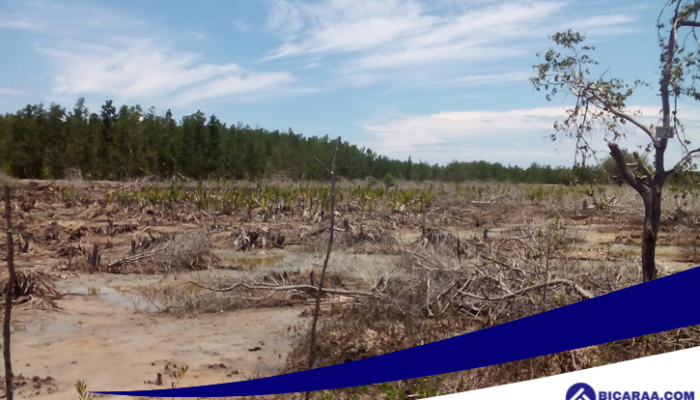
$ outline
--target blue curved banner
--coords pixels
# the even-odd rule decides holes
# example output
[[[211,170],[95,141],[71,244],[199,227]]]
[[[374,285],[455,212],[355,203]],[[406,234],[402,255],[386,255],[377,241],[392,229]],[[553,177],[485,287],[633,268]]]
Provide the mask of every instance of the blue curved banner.
[[[357,361],[311,370],[252,380],[205,386],[168,389],[110,392],[94,392],[106,394],[157,397],[221,397],[278,394],[333,389],[415,378],[471,369],[534,357],[700,324],[700,307],[697,307],[700,284],[700,267],[689,270],[560,308],[493,327],[424,345]]]

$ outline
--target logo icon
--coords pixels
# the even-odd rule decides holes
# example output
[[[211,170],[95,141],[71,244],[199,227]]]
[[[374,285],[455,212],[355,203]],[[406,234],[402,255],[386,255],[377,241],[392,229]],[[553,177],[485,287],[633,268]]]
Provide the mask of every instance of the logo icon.
[[[593,388],[589,385],[585,383],[578,383],[571,386],[568,390],[566,396],[566,400],[596,400],[596,393]]]

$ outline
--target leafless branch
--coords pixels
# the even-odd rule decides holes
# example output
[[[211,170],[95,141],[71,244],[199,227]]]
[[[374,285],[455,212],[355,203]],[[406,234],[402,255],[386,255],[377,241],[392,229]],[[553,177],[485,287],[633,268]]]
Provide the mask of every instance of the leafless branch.
[[[215,292],[230,292],[239,288],[243,288],[251,290],[259,290],[276,292],[289,291],[306,291],[319,292],[322,294],[328,294],[350,296],[381,297],[379,292],[357,291],[352,291],[341,289],[333,289],[323,288],[319,290],[318,286],[306,285],[292,285],[286,286],[268,285],[264,285],[252,283],[240,282],[230,286],[222,288],[209,287],[193,281],[187,281],[187,283],[201,288],[207,290]]]
[[[108,269],[135,263],[152,257],[157,255],[162,252],[165,248],[161,248],[149,252],[138,254],[131,256],[124,257],[107,265]]]
[[[330,206],[330,232],[326,254],[319,281],[310,335],[309,356],[308,370],[312,369],[315,359],[315,355],[314,348],[315,344],[316,328],[320,310],[320,304],[324,281],[329,260],[333,245],[335,218],[335,200],[336,202],[335,185],[336,181],[335,166],[338,149],[341,142],[340,135],[337,139],[331,169],[328,171],[330,175],[331,181]],[[305,395],[306,400],[309,400],[310,392],[306,392]]]
[[[478,300],[482,301],[499,302],[514,297],[523,295],[527,293],[544,287],[556,285],[568,285],[574,289],[582,296],[588,299],[596,297],[572,281],[561,279],[554,279],[543,283],[530,286],[521,290],[507,294],[503,296],[492,298],[479,296],[471,293],[460,291],[460,294]]]
[[[611,104],[608,100],[601,97],[597,94],[593,94],[594,98],[603,105],[603,109],[622,119],[623,119],[631,123],[648,135],[654,144],[658,143],[653,131],[648,127],[644,125],[632,116],[619,110],[611,105]]]

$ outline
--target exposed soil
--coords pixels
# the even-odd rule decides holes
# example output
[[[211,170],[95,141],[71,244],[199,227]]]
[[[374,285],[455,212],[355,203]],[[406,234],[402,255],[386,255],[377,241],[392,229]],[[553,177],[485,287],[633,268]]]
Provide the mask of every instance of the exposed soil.
[[[27,274],[34,273],[51,282],[61,297],[45,301],[39,295],[12,308],[12,355],[18,398],[54,399],[75,397],[75,381],[84,380],[90,390],[138,390],[172,386],[172,372],[179,367],[189,367],[178,387],[220,383],[276,374],[291,347],[290,330],[310,320],[301,316],[309,306],[308,299],[287,302],[275,308],[251,308],[202,313],[169,313],[156,297],[144,297],[138,289],[168,284],[223,279],[247,272],[260,274],[275,270],[304,271],[320,266],[328,232],[321,232],[329,220],[304,215],[303,207],[294,213],[266,215],[256,211],[225,214],[209,210],[195,210],[189,204],[154,205],[144,200],[104,204],[105,189],[84,186],[84,200],[74,199],[57,187],[26,186],[13,197],[13,213],[17,234],[16,249],[29,237],[29,247],[15,256],[17,268]],[[562,211],[573,244],[570,256],[593,269],[601,263],[638,263],[640,225],[635,219],[635,200],[630,200],[627,213],[610,210],[579,211],[579,204],[523,204],[514,200],[452,203],[438,199],[425,215],[402,212],[368,212],[357,210],[349,200],[338,221],[340,229],[330,268],[349,277],[348,285],[357,284],[378,268],[389,268],[397,262],[400,248],[421,238],[421,225],[427,222],[449,230],[461,238],[483,237],[485,228],[490,239],[513,236],[526,221],[547,221],[557,209]],[[208,258],[197,259],[196,271],[186,268],[159,270],[160,261],[172,248],[143,264],[124,264],[137,270],[105,272],[105,266],[134,255],[132,242],[139,246],[134,254],[147,254],[163,237],[184,232],[204,232],[209,241]],[[684,231],[673,231],[673,224],[663,229],[657,250],[660,265],[672,272],[700,265],[699,226],[687,223]],[[286,236],[284,246],[264,245],[242,251],[246,230],[263,229]],[[89,254],[96,243],[100,249],[99,272],[89,272]],[[162,376],[162,386],[155,385],[159,372]],[[0,253],[5,254],[4,235]],[[3,262],[2,279],[7,279]]]
[[[56,286],[66,296],[57,302],[61,310],[45,310],[19,306],[14,309],[12,325],[12,349],[15,375],[51,377],[50,384],[35,383],[17,388],[19,398],[53,399],[74,397],[76,379],[85,380],[90,390],[140,390],[170,386],[174,379],[167,374],[179,366],[188,366],[188,370],[179,386],[190,386],[229,382],[248,378],[275,374],[289,347],[288,328],[305,321],[299,315],[303,308],[298,307],[239,310],[221,314],[206,314],[195,317],[178,317],[134,311],[144,308],[138,296],[123,293],[123,288],[136,284],[144,284],[144,280],[135,276],[92,275],[67,279]],[[163,375],[163,386],[145,383],[156,381],[158,372]]]

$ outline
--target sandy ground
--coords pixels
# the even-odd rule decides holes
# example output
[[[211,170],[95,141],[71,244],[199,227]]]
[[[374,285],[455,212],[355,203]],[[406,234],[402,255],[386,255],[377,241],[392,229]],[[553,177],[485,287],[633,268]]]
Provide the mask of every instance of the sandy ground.
[[[152,207],[144,200],[127,206],[101,204],[106,194],[98,190],[92,193],[93,203],[80,205],[74,200],[66,201],[58,190],[21,191],[16,199],[15,220],[19,231],[33,236],[29,250],[15,254],[16,268],[25,272],[42,270],[67,277],[54,282],[63,298],[56,301],[59,310],[38,309],[20,305],[12,310],[12,358],[17,387],[16,398],[49,399],[76,398],[75,383],[79,380],[86,382],[89,390],[122,391],[171,387],[173,370],[184,365],[190,367],[178,387],[222,383],[275,374],[291,347],[289,329],[310,321],[300,316],[305,306],[234,311],[179,318],[169,314],[155,313],[151,304],[128,293],[134,286],[157,284],[162,278],[152,275],[74,273],[61,268],[69,262],[64,249],[80,245],[88,252],[95,243],[100,246],[103,265],[129,255],[131,241],[164,234],[206,231],[212,242],[211,251],[219,260],[210,273],[226,275],[236,269],[265,271],[272,269],[302,270],[321,265],[326,244],[319,236],[301,236],[303,232],[312,232],[327,222],[314,224],[302,219],[300,209],[294,216],[263,223],[259,214],[253,222],[245,222],[240,215],[211,215],[206,218],[189,205],[176,204],[174,208]],[[567,219],[567,234],[576,239],[568,255],[575,261],[594,268],[602,263],[638,263],[640,223],[630,223],[625,215],[608,212],[587,211],[583,217]],[[543,221],[554,216],[553,207],[525,205],[521,201],[511,204],[462,202],[438,204],[430,223],[450,230],[461,238],[481,237],[486,225],[490,239],[518,236],[525,221]],[[397,266],[399,255],[383,252],[385,245],[364,240],[346,249],[334,250],[329,267],[372,286],[379,276]],[[685,230],[663,232],[656,252],[661,266],[676,271],[700,265],[700,222]],[[356,225],[387,230],[403,245],[414,243],[422,235],[418,220],[397,214],[355,212],[344,216]],[[286,235],[285,249],[240,252],[232,250],[237,229],[246,226],[270,226]],[[164,376],[161,387],[147,382],[156,380],[158,372]],[[55,229],[58,239],[46,235]],[[633,210],[638,201],[624,206]],[[581,212],[568,210],[572,217]]]
[[[90,390],[109,391],[141,390],[170,387],[174,380],[171,374],[177,367],[188,366],[188,370],[178,387],[194,386],[229,382],[276,374],[291,346],[290,330],[301,324],[308,324],[310,319],[299,317],[305,306],[254,309],[181,317],[156,312],[154,305],[129,291],[139,286],[150,286],[165,279],[156,275],[118,274],[73,274],[55,282],[56,289],[65,296],[56,302],[60,310],[37,309],[20,306],[13,308],[12,329],[12,357],[19,398],[46,399],[64,399],[76,396],[75,384],[78,379],[86,382]],[[579,258],[598,261],[616,259],[626,253],[638,251],[637,244],[611,244],[618,233],[604,233],[585,229],[574,229],[573,236],[581,236],[583,241],[574,245]],[[332,264],[335,271],[367,279],[398,262],[397,256],[374,254],[350,254],[342,251],[333,254]],[[295,269],[320,262],[319,254],[279,252],[236,259],[235,263],[261,270],[286,268]],[[693,263],[675,261],[670,257],[662,262],[677,271],[693,267]],[[402,232],[399,241],[415,241],[416,232]],[[227,275],[227,271],[215,270],[194,274]],[[507,235],[499,228],[489,232],[492,237]],[[467,237],[478,234],[476,230],[464,230],[459,233]],[[153,385],[159,372],[163,377],[163,385]],[[663,246],[659,250],[673,253],[673,246]],[[108,396],[112,398],[133,398],[124,396]]]
[[[77,380],[84,380],[90,390],[110,391],[156,389],[170,386],[174,380],[167,372],[187,364],[188,370],[178,387],[230,382],[261,376],[274,375],[283,361],[290,345],[288,328],[309,321],[298,316],[303,308],[254,309],[202,315],[194,318],[137,312],[130,298],[107,286],[118,287],[119,280],[126,280],[124,276],[94,276],[71,278],[56,285],[63,293],[74,292],[57,301],[62,310],[52,311],[15,307],[12,320],[12,354],[14,373],[20,386],[16,390],[16,398],[51,399],[76,398],[75,386]],[[144,382],[156,380],[158,372],[163,374],[163,386],[158,386]],[[90,280],[92,287],[85,288],[86,278]],[[124,396],[110,396],[110,398],[133,398]]]

